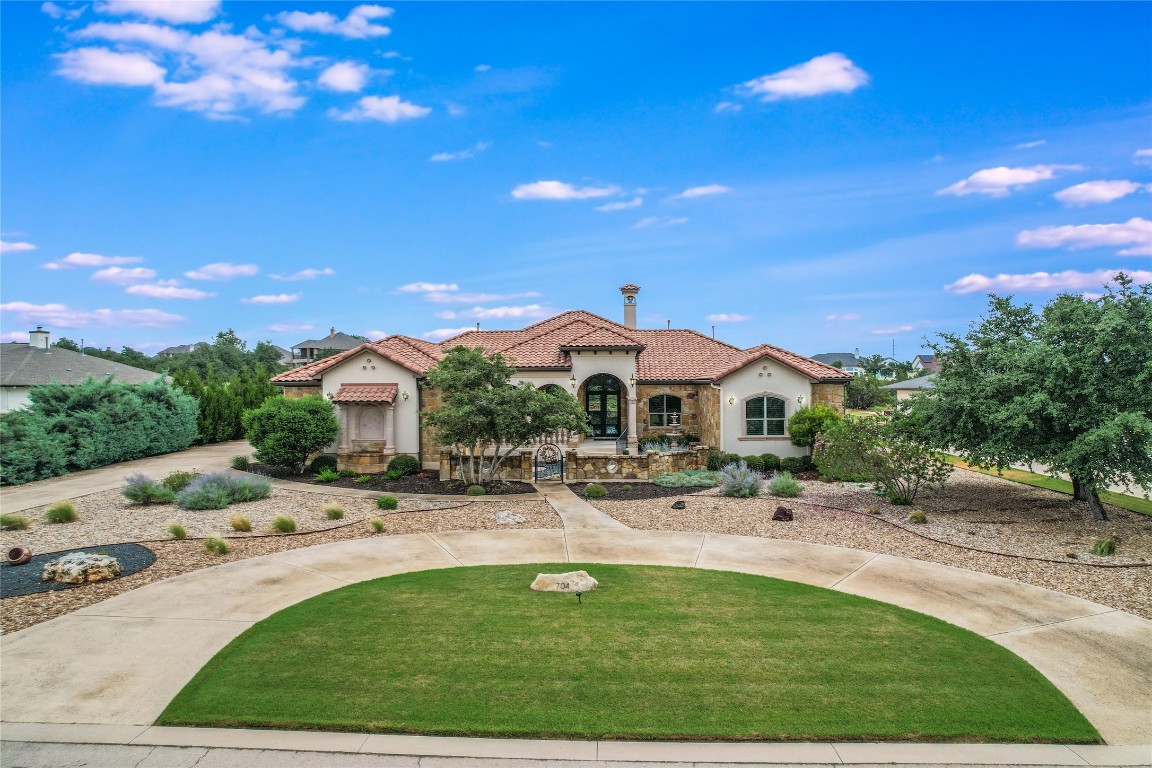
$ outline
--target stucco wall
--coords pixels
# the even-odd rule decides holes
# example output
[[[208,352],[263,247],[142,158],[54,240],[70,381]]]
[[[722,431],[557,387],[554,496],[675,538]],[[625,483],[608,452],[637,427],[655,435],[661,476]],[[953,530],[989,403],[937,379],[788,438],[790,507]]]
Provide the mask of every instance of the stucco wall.
[[[769,395],[781,398],[785,403],[785,420],[789,418],[803,405],[810,404],[812,396],[810,380],[804,375],[773,361],[762,360],[733,373],[721,382],[722,391],[720,404],[724,451],[741,455],[772,453],[782,457],[807,455],[808,449],[792,445],[788,436],[747,437],[744,433],[745,399],[755,395]],[[728,402],[731,397],[735,403]]]
[[[419,451],[419,401],[416,376],[412,372],[374,352],[366,351],[344,361],[324,373],[322,383],[322,392],[325,397],[334,396],[342,384],[359,383],[396,383],[399,389],[394,406],[394,439],[396,452],[417,455]],[[408,400],[403,399],[403,393],[408,393]]]
[[[12,410],[16,410],[26,408],[30,401],[29,393],[30,387],[4,387],[0,389],[0,413],[6,413]]]

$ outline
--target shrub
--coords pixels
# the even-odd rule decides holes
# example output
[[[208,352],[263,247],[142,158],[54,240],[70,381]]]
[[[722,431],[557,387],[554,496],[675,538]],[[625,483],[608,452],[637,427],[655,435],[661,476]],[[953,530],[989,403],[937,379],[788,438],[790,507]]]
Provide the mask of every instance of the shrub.
[[[233,456],[230,461],[230,465],[232,469],[240,471],[247,471],[250,466],[250,459],[245,455]]]
[[[356,477],[358,473],[354,470],[345,468],[347,469],[341,469],[338,473],[341,478],[349,478]]]
[[[333,505],[324,507],[323,512],[327,519],[332,520],[338,520],[343,518],[345,513],[343,509],[339,506]]]
[[[1091,550],[1093,555],[1104,557],[1110,556],[1116,551],[1117,545],[1117,541],[1111,537],[1106,537],[1094,540]]]
[[[724,454],[719,449],[708,449],[707,456],[707,470],[714,472],[718,471],[724,466],[723,461]]]
[[[834,477],[858,477],[870,482],[894,504],[911,504],[921,487],[942,486],[953,469],[941,456],[906,432],[899,431],[889,423],[876,418],[856,418],[848,417],[831,427],[814,448],[816,463],[822,474]]]
[[[414,456],[405,454],[401,454],[392,458],[387,467],[389,473],[396,472],[400,472],[401,476],[418,473],[421,469],[420,461]]]
[[[729,497],[746,498],[758,496],[762,490],[763,482],[763,476],[759,473],[749,469],[746,463],[740,461],[726,466],[719,472],[719,483],[722,494]]]
[[[61,501],[55,503],[48,508],[45,513],[44,518],[46,522],[54,524],[60,524],[77,521],[78,517],[74,505],[68,501]]]
[[[200,476],[198,472],[174,471],[167,476],[161,481],[161,485],[175,493],[185,489],[193,480]]]
[[[799,457],[788,457],[780,460],[779,468],[792,473],[798,473],[812,471],[815,467],[810,456],[801,456]]]
[[[622,486],[620,490],[624,493],[630,493],[633,489],[631,485],[627,485]]]
[[[372,518],[369,523],[375,533],[379,534],[385,532],[385,524],[383,520],[379,518]]]
[[[5,530],[26,530],[30,524],[29,518],[15,514],[0,514],[0,529]]]
[[[276,532],[284,534],[292,533],[296,531],[296,522],[290,517],[282,515],[274,518],[271,523],[271,528]]]
[[[235,476],[222,473],[212,473],[199,476],[183,491],[176,496],[176,502],[181,508],[194,510],[223,509],[232,503],[240,503],[267,498],[271,493],[271,486],[267,478],[252,476]]]
[[[656,452],[666,452],[671,450],[671,442],[667,437],[661,436],[655,436],[643,439],[640,443],[640,448],[644,450]]]
[[[701,442],[701,436],[697,433],[690,432],[684,434],[681,439],[682,443],[695,445]]]
[[[356,477],[354,481],[359,484],[365,484],[371,482],[371,476],[367,475],[361,475]]]
[[[768,490],[769,494],[775,497],[791,498],[799,496],[802,492],[802,488],[799,482],[788,471],[778,471],[773,474],[768,484]]]
[[[671,488],[705,487],[714,487],[719,483],[718,472],[714,471],[692,470],[686,470],[676,473],[664,473],[651,480],[653,484],[660,487]]]
[[[793,445],[810,448],[814,445],[819,436],[823,433],[832,425],[841,421],[841,416],[837,411],[827,405],[817,405],[809,407],[804,407],[795,412],[787,423],[787,431]]]
[[[781,460],[776,454],[766,453],[760,456],[764,464],[764,472],[773,472],[781,468]]]
[[[121,493],[134,504],[144,505],[172,503],[176,497],[173,489],[157,483],[141,473],[136,473],[125,478],[127,484]]]
[[[205,552],[209,554],[222,555],[228,554],[230,550],[226,541],[221,536],[210,536],[204,539],[203,546]]]
[[[329,470],[334,473],[337,471],[337,460],[335,456],[323,454],[313,459],[309,466],[310,471],[315,474],[319,474],[325,470]]]
[[[405,475],[402,470],[388,470],[385,474],[385,478],[387,481],[394,482],[401,480]]]
[[[271,484],[266,478],[249,476],[228,476],[230,481],[230,499],[232,503],[241,503],[265,499],[271,495]]]
[[[377,505],[379,509],[386,510],[393,510],[397,509],[398,503],[397,499],[394,497],[385,495],[377,498]]]
[[[924,524],[928,522],[926,514],[920,510],[914,510],[907,515],[907,521],[914,524]]]
[[[738,464],[743,460],[740,456],[734,453],[724,453],[721,458],[722,462],[721,465],[721,469],[733,464]]]
[[[603,485],[596,483],[591,483],[585,487],[584,494],[586,498],[602,498],[608,495],[608,491]]]
[[[757,455],[744,457],[743,461],[751,470],[762,473],[765,471],[765,466],[762,458]]]
[[[328,483],[340,479],[340,474],[334,469],[327,467],[323,467],[314,475],[314,480],[319,483]]]
[[[251,532],[252,528],[252,523],[248,518],[240,515],[233,515],[228,519],[233,530],[237,532]]]
[[[243,413],[243,423],[248,440],[256,449],[255,455],[258,460],[270,465],[290,468],[301,475],[309,456],[331,444],[339,433],[339,424],[332,404],[320,397],[291,398],[268,398],[260,407]]]
[[[486,491],[483,486],[474,484],[469,486],[466,490],[466,495],[473,497],[485,495]]]
[[[182,540],[187,538],[187,531],[185,527],[177,523],[172,523],[167,528],[168,533],[175,539]]]

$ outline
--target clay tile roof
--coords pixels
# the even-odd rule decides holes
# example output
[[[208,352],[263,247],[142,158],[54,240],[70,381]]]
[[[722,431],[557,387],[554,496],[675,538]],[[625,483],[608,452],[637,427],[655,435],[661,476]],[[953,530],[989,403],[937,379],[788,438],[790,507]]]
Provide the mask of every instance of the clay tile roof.
[[[611,347],[618,348],[622,347],[642,349],[644,345],[637,340],[608,328],[595,328],[585,333],[575,337],[563,344],[561,348],[602,348]]]
[[[742,356],[731,361],[729,365],[720,368],[712,372],[711,377],[717,381],[753,362],[766,357],[772,359],[819,381],[849,381],[853,378],[851,374],[834,367],[769,344],[763,344],[744,351]]]
[[[355,348],[279,374],[272,379],[273,384],[297,384],[317,381],[325,371],[353,356],[362,352],[373,352],[394,362],[419,375],[424,374],[444,356],[444,351],[438,345],[413,338],[395,335],[377,342],[364,343]]]
[[[398,385],[394,383],[381,384],[360,383],[356,384],[343,384],[333,398],[332,403],[393,403],[398,391]]]
[[[633,291],[638,292],[640,291],[640,287],[634,284],[629,283],[620,287],[620,291]]]
[[[673,381],[710,379],[709,372],[740,354],[739,349],[694,331],[682,329],[666,330],[636,330],[630,332],[645,344],[645,349],[638,357],[638,378],[642,381]]]

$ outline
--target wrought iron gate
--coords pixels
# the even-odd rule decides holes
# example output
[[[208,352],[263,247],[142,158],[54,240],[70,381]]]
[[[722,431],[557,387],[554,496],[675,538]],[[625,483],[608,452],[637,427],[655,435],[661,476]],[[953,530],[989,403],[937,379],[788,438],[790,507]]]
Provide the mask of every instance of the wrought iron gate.
[[[536,451],[533,463],[533,481],[546,480],[555,480],[563,482],[564,478],[564,467],[565,461],[563,452],[557,445],[549,443],[542,446]]]

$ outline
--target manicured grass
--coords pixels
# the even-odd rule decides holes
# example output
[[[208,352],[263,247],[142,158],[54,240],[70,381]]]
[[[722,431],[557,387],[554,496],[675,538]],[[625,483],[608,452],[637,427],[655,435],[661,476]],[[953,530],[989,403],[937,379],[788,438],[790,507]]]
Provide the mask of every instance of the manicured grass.
[[[1006,468],[1000,471],[993,469],[984,469],[967,464],[958,457],[946,454],[941,454],[945,460],[954,465],[991,476],[1002,477],[1007,480],[1071,495],[1073,490],[1071,481],[1013,468]],[[1146,515],[1152,516],[1152,500],[1109,491],[1099,493],[1101,500],[1105,503]]]
[[[561,564],[461,568],[405,574],[344,587],[283,610],[246,631],[215,656],[168,706],[158,722],[164,725],[257,727],[455,735],[599,738],[800,740],[809,739],[1048,742],[1099,742],[1098,733],[1051,683],[1011,652],[975,634],[921,614],[847,594],[758,576],[684,568]],[[602,585],[579,603],[574,595],[532,592],[527,587],[538,572],[560,572],[586,568]]]

